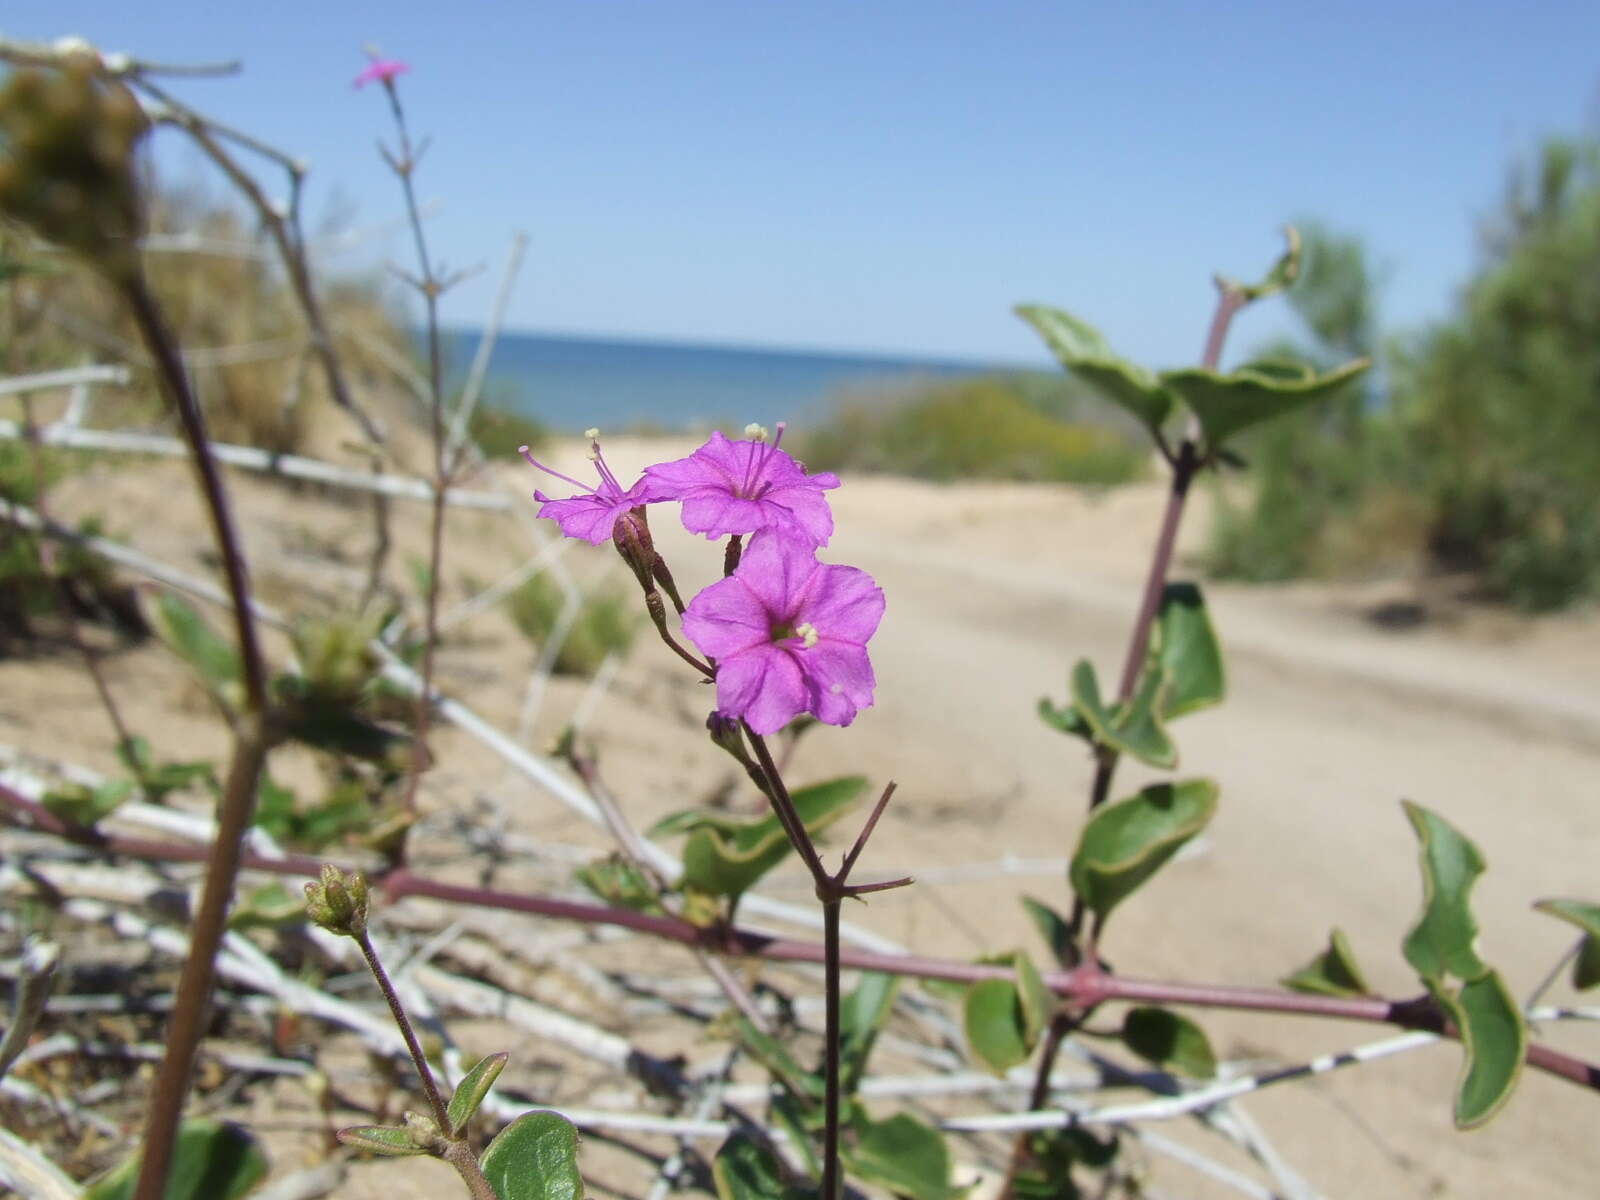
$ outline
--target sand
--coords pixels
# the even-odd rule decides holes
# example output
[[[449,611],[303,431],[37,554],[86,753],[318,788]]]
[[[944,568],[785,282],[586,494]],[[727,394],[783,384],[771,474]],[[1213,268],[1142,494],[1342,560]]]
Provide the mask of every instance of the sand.
[[[1395,998],[1419,991],[1398,946],[1421,901],[1415,843],[1398,801],[1407,798],[1436,810],[1478,842],[1490,865],[1475,894],[1484,954],[1525,995],[1570,944],[1569,928],[1529,908],[1541,896],[1598,897],[1600,738],[1600,624],[1592,612],[1531,622],[1473,609],[1402,632],[1380,628],[1362,615],[1381,601],[1407,598],[1408,584],[1206,587],[1228,658],[1228,703],[1176,723],[1181,776],[1207,775],[1221,784],[1221,810],[1204,839],[1116,914],[1102,949],[1119,971],[1144,977],[1265,986],[1306,961],[1336,924],[1348,933],[1374,985]],[[852,728],[811,734],[795,762],[800,779],[858,770],[901,787],[859,872],[925,874],[916,888],[875,899],[855,920],[920,952],[964,957],[1038,943],[1015,898],[1021,891],[1067,906],[1062,877],[952,879],[941,867],[1068,856],[1082,822],[1090,765],[1081,744],[1044,728],[1032,712],[1040,695],[1065,698],[1067,670],[1082,656],[1116,676],[1164,495],[1152,484],[1098,494],[1047,485],[931,485],[886,478],[852,478],[833,496],[838,532],[825,557],[868,569],[886,590],[888,613],[872,646],[879,700]],[[1587,1194],[1600,1162],[1593,1095],[1530,1071],[1507,1109],[1484,1130],[1457,1134],[1449,1118],[1459,1047],[1444,1044],[1266,1092],[1240,1103],[1313,1190],[1329,1196],[1546,1196]],[[695,801],[728,771],[692,728],[707,700],[661,644],[641,639],[590,722],[609,780],[639,822]],[[367,522],[361,507],[233,473],[263,595],[307,604],[337,593],[360,564]],[[203,561],[205,537],[177,464],[101,465],[57,490],[57,511],[107,513],[109,532],[186,568]],[[111,763],[82,672],[65,658],[0,662],[0,739],[46,754],[108,768]],[[515,726],[531,653],[498,612],[463,623],[441,658],[442,685],[504,727]],[[218,750],[218,728],[158,646],[114,657],[111,683],[141,725],[175,758]],[[1223,1056],[1285,1063],[1389,1036],[1383,1027],[1196,1011]],[[466,576],[492,582],[536,549],[526,524],[491,513],[453,516],[444,574],[454,601]],[[499,766],[456,732],[440,735],[429,804],[464,804],[478,791],[509,786]],[[661,547],[686,591],[716,578],[718,551],[672,527],[665,510],[655,522]],[[517,783],[517,828],[558,841],[598,840],[537,790]],[[411,1162],[353,1178],[349,1195],[400,1197],[429,1174]],[[1236,1195],[1165,1159],[1152,1161],[1151,1185],[1164,1195]],[[533,729],[534,744],[555,731],[585,694],[580,684],[558,682]],[[397,564],[424,551],[425,508],[397,501]],[[691,445],[671,440],[608,445],[619,475]],[[1553,1044],[1600,1059],[1600,1040],[1577,1022],[1540,1031]],[[1158,1131],[1253,1170],[1193,1123],[1170,1122]],[[1180,577],[1206,529],[1202,489],[1180,542]],[[614,555],[573,553],[579,576],[615,570]],[[787,867],[770,891],[800,901],[806,890]],[[513,463],[499,470],[511,487],[532,487],[529,469]],[[1124,767],[1115,792],[1124,795],[1152,773]],[[571,447],[556,455],[569,471],[585,466]],[[1571,996],[1564,979],[1548,993],[1557,1003]]]

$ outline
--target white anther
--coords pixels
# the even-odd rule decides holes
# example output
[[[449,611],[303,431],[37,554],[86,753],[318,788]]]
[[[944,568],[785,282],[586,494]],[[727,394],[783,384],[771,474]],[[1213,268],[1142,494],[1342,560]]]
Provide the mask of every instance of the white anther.
[[[801,638],[804,648],[811,648],[815,646],[820,638],[818,632],[812,624],[806,622],[795,626],[795,635]]]
[[[590,427],[584,431],[584,437],[588,440],[593,441],[597,440],[600,435],[600,430],[596,427]]]
[[[766,442],[770,436],[767,428],[757,423],[752,422],[744,428],[745,438],[758,442]]]

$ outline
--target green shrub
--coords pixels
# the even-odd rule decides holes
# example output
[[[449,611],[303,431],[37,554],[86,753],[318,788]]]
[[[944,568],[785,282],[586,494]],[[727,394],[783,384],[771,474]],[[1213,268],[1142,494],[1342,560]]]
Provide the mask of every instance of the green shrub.
[[[850,470],[883,472],[939,481],[979,478],[1100,484],[1122,483],[1139,476],[1147,455],[1136,443],[1106,425],[1069,424],[1043,410],[1042,389],[1026,376],[982,376],[930,384],[906,396],[842,402],[827,422],[796,439],[796,451],[811,470]]]
[[[1437,559],[1446,565],[1479,571],[1494,594],[1525,610],[1559,608],[1600,589],[1600,337],[1600,146],[1555,142],[1545,146],[1532,181],[1514,181],[1488,265],[1469,287],[1461,317],[1425,337],[1407,364],[1405,377],[1416,457],[1425,466],[1432,504],[1431,545]]]
[[[581,606],[555,658],[553,668],[557,674],[592,675],[609,654],[622,654],[630,647],[641,620],[632,596],[615,589],[592,593],[582,599]],[[508,597],[508,609],[517,628],[537,647],[543,647],[556,629],[566,602],[564,591],[548,575],[540,574],[529,579]]]
[[[489,459],[515,458],[520,446],[538,447],[549,438],[549,430],[536,419],[499,407],[480,404],[474,411],[468,423],[470,436]]]

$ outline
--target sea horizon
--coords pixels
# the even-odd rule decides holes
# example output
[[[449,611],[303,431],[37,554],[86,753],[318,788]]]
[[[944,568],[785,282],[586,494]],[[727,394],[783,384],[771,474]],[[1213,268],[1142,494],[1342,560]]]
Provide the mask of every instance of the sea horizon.
[[[887,402],[925,382],[983,375],[1038,372],[1038,366],[1005,362],[688,340],[503,330],[497,339],[487,372],[484,404],[531,418],[558,432],[576,432],[587,428],[680,431],[729,424],[821,421],[841,400]],[[482,329],[460,325],[442,330],[449,381],[457,387],[465,380],[482,335]]]

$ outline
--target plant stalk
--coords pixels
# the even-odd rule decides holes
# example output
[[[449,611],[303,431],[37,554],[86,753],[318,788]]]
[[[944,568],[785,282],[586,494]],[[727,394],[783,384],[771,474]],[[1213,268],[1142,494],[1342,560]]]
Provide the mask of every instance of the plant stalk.
[[[841,1063],[840,1040],[841,975],[840,952],[840,899],[823,902],[824,934],[825,1045],[824,1149],[822,1167],[822,1200],[841,1200],[843,1183],[839,1157],[840,1125],[840,1079]]]
[[[1171,467],[1171,484],[1119,681],[1117,703],[1130,701],[1146,664],[1151,637],[1163,598],[1190,487],[1201,466],[1198,423],[1191,419],[1176,453],[1167,455],[1164,441],[1160,443]],[[1215,370],[1233,317],[1248,301],[1242,292],[1219,281],[1217,301],[1202,354],[1202,367]],[[1107,801],[1120,755],[1104,746],[1097,748],[1095,772],[1090,790],[1088,809],[1092,813]],[[1053,1021],[1038,1065],[1030,1108],[1038,1108],[1048,1093],[1048,1085],[1065,1031],[1059,1034]],[[1087,969],[1099,970],[1092,937],[1087,945],[1080,941],[1086,908],[1081,897],[1075,896],[1069,926],[1073,947]],[[1019,1135],[998,1200],[1011,1200],[1016,1174],[1027,1161],[1027,1135]]]
[[[145,1127],[143,1155],[133,1200],[161,1200],[196,1053],[206,1027],[215,975],[214,960],[226,928],[226,918],[240,864],[243,839],[253,815],[261,772],[273,739],[269,726],[266,672],[254,621],[246,564],[217,466],[211,455],[202,412],[191,389],[175,343],[141,273],[135,271],[115,280],[157,365],[157,373],[170,404],[177,410],[212,526],[234,614],[244,693],[244,710],[235,727],[233,751],[219,808],[217,833],[208,855],[205,882],[178,988],[167,1040],[168,1049],[159,1069]]]

